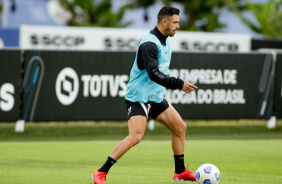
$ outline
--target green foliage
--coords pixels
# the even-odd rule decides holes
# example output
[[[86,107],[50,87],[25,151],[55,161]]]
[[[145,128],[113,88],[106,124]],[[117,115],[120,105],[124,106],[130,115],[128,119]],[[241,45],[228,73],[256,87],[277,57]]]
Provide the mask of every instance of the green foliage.
[[[145,7],[145,8],[150,6],[154,4],[155,4],[156,0],[140,0],[138,1],[137,2],[138,6]]]
[[[282,0],[277,1],[275,0],[269,0],[267,3],[263,4],[254,4],[249,0],[245,0],[246,3],[244,5],[233,8],[233,10],[238,16],[242,21],[244,23],[251,29],[255,32],[263,34],[265,37],[270,38],[282,38],[282,12],[281,8]],[[258,23],[251,21],[242,14],[246,11],[251,11]]]
[[[195,0],[161,0],[166,5],[171,5],[174,3],[180,3],[184,8],[184,12],[180,15],[185,17],[181,17],[180,26],[180,30],[199,31],[211,32],[218,31],[226,26],[226,25],[219,22],[219,18],[223,10],[227,8],[235,12],[242,21],[255,32],[265,35],[268,38],[282,38],[282,13],[281,8],[282,0],[270,0],[264,4],[254,4],[249,0],[239,1],[241,0],[211,0],[207,1]],[[121,21],[126,10],[129,9],[139,8],[141,7],[145,8],[144,17],[146,21],[148,17],[146,9],[150,6],[156,3],[156,0],[131,0],[116,12],[112,12],[111,0],[59,0],[59,1],[64,9],[71,13],[71,18],[67,23],[67,25],[74,26],[86,26],[109,27],[125,27],[131,24],[133,22],[126,22],[124,23]],[[251,11],[258,22],[253,22],[244,16],[244,11]]]
[[[226,25],[219,22],[219,17],[223,9],[228,9],[235,12],[242,21],[244,23],[254,31],[254,32],[263,34],[266,38],[282,38],[282,0],[270,0],[263,4],[254,4],[249,0],[210,0],[206,1],[198,0],[161,0],[166,5],[171,5],[174,3],[178,3],[184,6],[184,14],[186,18],[180,22],[180,29],[182,30],[211,32],[220,30],[220,29],[225,27]],[[259,24],[258,25],[245,17],[244,14],[245,11],[251,11]],[[142,2],[142,0],[137,0],[138,2]],[[143,5],[140,3],[141,7]]]
[[[111,11],[112,6],[111,4],[111,0],[102,0],[104,1],[98,0],[59,0],[60,3],[62,7],[66,10],[71,13],[71,18],[67,23],[67,25],[74,26],[86,26],[109,27],[125,27],[132,23],[130,22],[122,23],[121,20],[124,14],[125,10],[131,7],[133,5],[129,4],[128,4],[119,9],[118,12],[115,13]]]
[[[201,31],[212,32],[221,28],[225,27],[225,25],[220,23],[219,23],[218,19],[221,12],[221,10],[224,6],[224,4],[219,0],[211,0],[207,1],[195,0],[174,0],[176,1],[163,0],[163,1],[166,5],[170,5],[173,2],[177,2],[183,4],[184,8],[184,14],[186,15],[187,19],[187,20],[181,22],[179,27],[183,30],[197,31]]]
[[[180,3],[184,8],[184,12],[181,13],[183,13],[185,18],[181,19],[180,26],[180,30],[198,31],[202,31],[209,32],[217,31],[226,26],[226,25],[219,22],[219,17],[223,9],[227,6],[234,6],[234,4],[239,0],[211,0],[207,1],[197,0],[162,0],[162,2],[166,5],[170,5],[173,3]],[[138,2],[143,2],[142,0],[138,0]]]

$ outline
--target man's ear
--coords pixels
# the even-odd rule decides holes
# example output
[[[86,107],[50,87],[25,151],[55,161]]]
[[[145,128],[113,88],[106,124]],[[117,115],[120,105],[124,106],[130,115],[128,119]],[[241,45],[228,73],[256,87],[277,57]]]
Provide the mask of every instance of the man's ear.
[[[161,21],[163,26],[166,26],[168,21],[167,19],[162,19],[162,21]]]

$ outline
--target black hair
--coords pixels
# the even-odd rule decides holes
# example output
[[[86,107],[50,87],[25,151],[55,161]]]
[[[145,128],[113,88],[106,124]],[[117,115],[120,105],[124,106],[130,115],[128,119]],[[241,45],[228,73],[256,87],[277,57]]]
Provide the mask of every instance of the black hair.
[[[157,18],[158,19],[158,23],[162,21],[161,20],[167,17],[170,17],[176,14],[177,15],[179,15],[180,11],[178,8],[176,8],[168,6],[164,6],[159,12]]]

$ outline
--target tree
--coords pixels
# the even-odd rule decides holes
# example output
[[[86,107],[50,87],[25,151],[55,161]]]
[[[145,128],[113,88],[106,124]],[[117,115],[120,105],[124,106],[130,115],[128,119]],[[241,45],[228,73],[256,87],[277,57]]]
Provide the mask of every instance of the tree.
[[[61,6],[71,14],[71,18],[68,20],[67,25],[74,26],[86,26],[109,27],[125,27],[132,23],[130,22],[122,23],[121,19],[122,19],[123,16],[126,9],[130,8],[133,4],[128,4],[119,9],[119,10],[116,14],[111,11],[112,6],[111,4],[111,0],[59,0]]]
[[[162,2],[166,5],[172,5],[172,3],[180,3],[184,8],[184,12],[183,12],[185,16],[184,20],[182,19],[180,23],[181,24],[180,29],[182,30],[197,31],[201,31],[212,32],[217,31],[226,26],[226,25],[219,22],[219,17],[223,9],[227,6],[233,7],[232,6],[239,0],[210,0],[206,1],[198,0],[162,0]],[[146,4],[145,8],[155,3],[155,1],[151,1],[151,3],[146,3]],[[142,7],[142,2],[145,2],[142,0],[136,0]]]
[[[263,34],[265,37],[270,38],[282,38],[282,10],[281,8],[282,0],[269,0],[267,3],[263,4],[254,4],[249,1],[251,0],[245,0],[244,4],[240,6],[240,5],[232,9],[242,21],[244,23],[251,29],[255,32],[258,33]],[[252,21],[244,16],[243,13],[246,11],[251,11],[257,21],[257,23]]]
[[[212,32],[220,29],[221,28],[225,27],[225,24],[220,23],[218,20],[222,7],[224,7],[223,1],[217,0],[210,0],[206,1],[198,0],[173,0],[175,1],[167,0],[163,0],[163,1],[166,5],[170,5],[173,2],[177,2],[182,4],[184,8],[184,13],[188,19],[181,21],[181,29],[186,30],[195,31],[199,31]]]

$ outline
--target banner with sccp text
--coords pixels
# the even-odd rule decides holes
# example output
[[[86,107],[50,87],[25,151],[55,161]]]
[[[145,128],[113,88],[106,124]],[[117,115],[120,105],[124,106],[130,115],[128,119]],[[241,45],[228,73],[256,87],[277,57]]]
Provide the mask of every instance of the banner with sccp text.
[[[72,27],[40,26],[24,25],[20,27],[20,48],[25,49],[45,49],[76,50],[117,51],[129,51],[127,50],[136,51],[143,36],[149,33],[150,30],[138,29],[105,28],[90,28]],[[251,36],[244,34],[211,33],[206,33],[182,31],[177,31],[176,35],[170,40],[173,51],[232,51],[247,52],[251,50]]]

